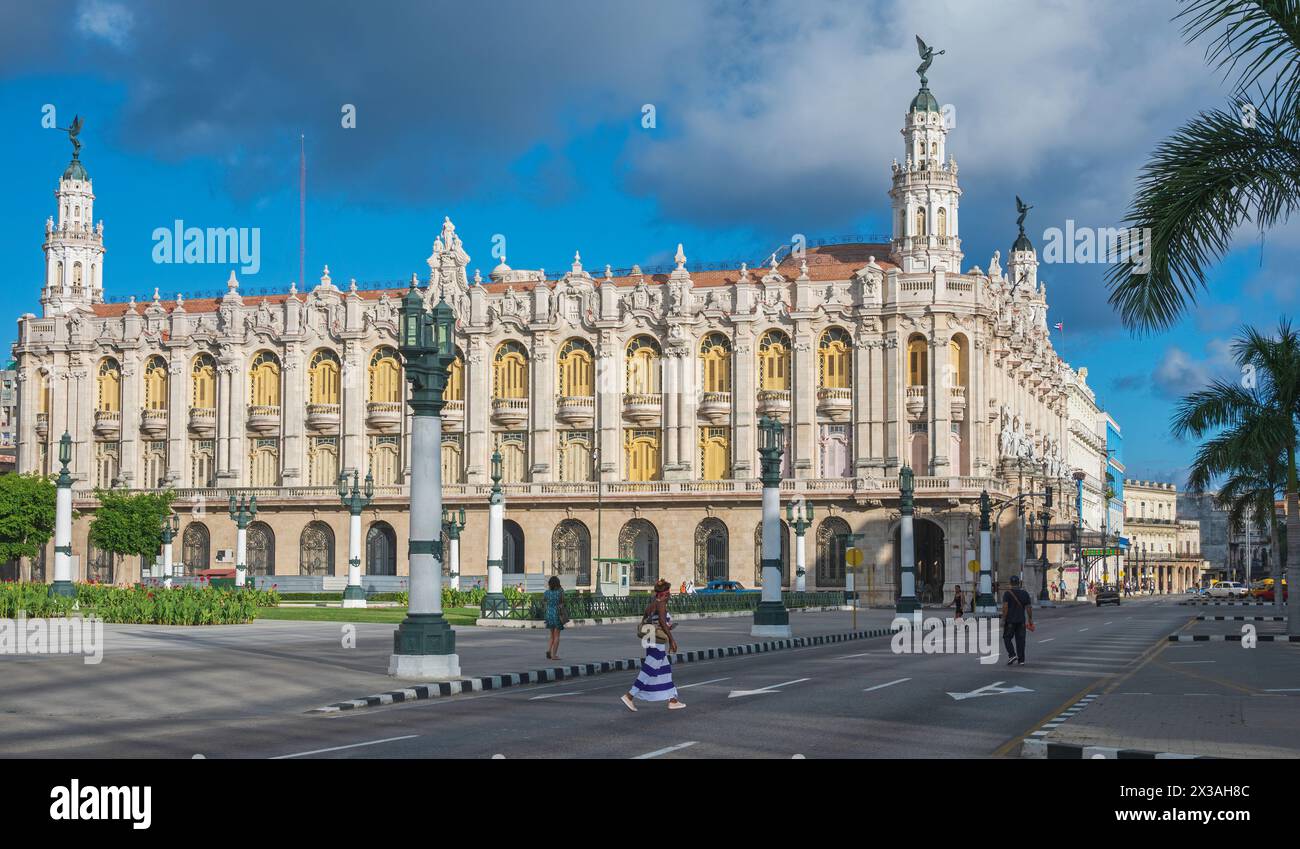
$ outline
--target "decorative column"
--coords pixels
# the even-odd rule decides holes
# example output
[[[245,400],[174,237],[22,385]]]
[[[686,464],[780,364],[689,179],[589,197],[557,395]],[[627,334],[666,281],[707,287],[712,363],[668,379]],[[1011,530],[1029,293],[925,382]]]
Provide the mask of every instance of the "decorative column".
[[[493,453],[491,460],[491,478],[493,482],[489,500],[489,525],[487,569],[488,575],[487,593],[482,608],[485,614],[497,614],[504,615],[508,605],[502,591],[504,519],[505,507],[504,495],[500,485],[502,474],[502,457],[499,450]]]
[[[751,636],[785,638],[791,636],[788,611],[784,606],[781,595],[780,494],[783,428],[778,420],[767,414],[759,424],[762,492],[762,533],[761,560],[763,579],[762,598],[755,611]]]
[[[811,526],[813,517],[813,506],[801,498],[787,504],[787,521],[794,528],[796,536],[796,577],[795,592],[806,592],[806,557],[805,534],[807,529]]]
[[[399,347],[411,388],[409,403],[412,415],[409,552],[409,613],[394,634],[394,647],[387,672],[394,677],[424,680],[457,678],[460,674],[459,658],[455,651],[455,633],[443,616],[441,596],[441,566],[438,549],[439,526],[442,510],[441,473],[441,417],[449,368],[455,357],[455,315],[441,298],[430,315],[414,282],[402,301]]]
[[[460,507],[458,516],[444,507],[442,519],[443,523],[443,529],[448,541],[450,563],[449,576],[451,589],[460,590],[460,577],[459,536],[466,524],[466,513],[464,507]]]
[[[236,495],[231,493],[229,503],[229,514],[231,519],[236,522],[237,529],[236,564],[236,587],[241,588],[245,586],[247,572],[246,559],[246,529],[255,517],[257,510],[255,495],[250,498],[242,495],[236,501]]]
[[[72,523],[72,479],[68,467],[72,454],[72,437],[66,430],[59,442],[59,460],[62,468],[56,481],[56,510],[54,579],[48,591],[52,595],[75,598],[76,592],[72,579],[71,559]]]
[[[991,574],[992,554],[991,501],[986,490],[981,493],[980,502],[980,526],[979,581],[975,606],[976,616],[998,616],[997,602],[993,595]]]
[[[1082,508],[1083,504],[1083,485],[1086,474],[1083,470],[1077,470],[1072,474],[1076,484],[1076,503],[1077,513],[1076,524],[1078,544],[1078,585],[1076,589],[1076,600],[1087,601],[1087,590],[1084,569]],[[1109,540],[1103,537],[1103,557]]]
[[[179,531],[179,516],[173,513],[163,524],[161,535],[163,546],[163,575],[168,584],[173,576],[173,542]]]
[[[373,475],[368,472],[364,485],[364,491],[360,488],[359,473],[354,469],[352,473],[352,485],[349,493],[346,473],[340,473],[338,477],[338,492],[342,505],[349,510],[349,558],[348,585],[344,592],[342,607],[347,608],[367,608],[366,594],[361,585],[360,575],[361,525],[361,513],[371,503],[374,493]]]
[[[896,604],[896,613],[909,615],[918,610],[921,606],[915,595],[915,561],[913,519],[914,508],[913,499],[913,471],[909,465],[902,465],[899,476],[900,504],[900,575],[901,583],[899,599]]]

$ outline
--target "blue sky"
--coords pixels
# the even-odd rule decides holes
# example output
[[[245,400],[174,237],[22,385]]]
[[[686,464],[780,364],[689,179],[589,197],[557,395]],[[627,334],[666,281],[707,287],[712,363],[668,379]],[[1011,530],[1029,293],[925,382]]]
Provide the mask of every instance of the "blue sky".
[[[310,16],[292,6],[238,1],[216,4],[57,0],[0,9],[0,111],[5,139],[5,191],[0,194],[0,248],[11,283],[0,291],[0,310],[13,318],[38,308],[43,225],[70,148],[64,135],[41,127],[43,106],[54,105],[60,127],[82,114],[84,153],[106,229],[105,281],[109,297],[220,290],[231,267],[153,263],[151,232],[181,219],[191,226],[261,228],[261,270],[242,285],[280,291],[298,276],[298,140],[305,135],[309,170],[306,277],[313,282],[327,263],[335,282],[399,280],[421,271],[444,214],[452,217],[476,268],[491,270],[493,237],[504,236],[511,266],[562,270],[579,249],[587,267],[666,263],[680,241],[691,261],[758,261],[797,232],[812,237],[887,231],[889,161],[902,155],[899,127],[917,85],[915,32],[944,53],[930,70],[931,89],[957,116],[948,147],[962,170],[961,233],[967,264],[983,267],[1015,238],[1015,195],[1034,203],[1027,229],[1040,250],[1048,227],[1117,227],[1145,158],[1157,141],[1200,109],[1221,106],[1227,89],[1178,31],[1173,2],[810,2],[491,2],[476,4],[393,2],[381,18],[366,4],[313,4]],[[1089,382],[1123,427],[1129,476],[1182,481],[1193,446],[1172,441],[1166,428],[1175,398],[1230,370],[1227,343],[1243,321],[1271,326],[1294,306],[1290,269],[1300,242],[1288,227],[1262,241],[1246,231],[1193,312],[1170,332],[1136,340],[1117,326],[1107,303],[1101,265],[1044,265],[1056,347],[1071,364],[1090,368]],[[345,103],[356,107],[356,128],[341,126]],[[655,107],[655,127],[642,126],[645,105]]]

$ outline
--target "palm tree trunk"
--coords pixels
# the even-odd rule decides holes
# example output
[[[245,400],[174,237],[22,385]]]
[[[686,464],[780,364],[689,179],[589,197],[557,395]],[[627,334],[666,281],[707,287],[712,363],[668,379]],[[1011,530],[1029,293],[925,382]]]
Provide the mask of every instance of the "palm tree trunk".
[[[1281,561],[1280,556],[1281,550],[1279,527],[1276,518],[1275,511],[1270,504],[1271,535],[1270,560],[1272,566],[1271,570],[1275,595],[1274,602],[1275,609],[1280,613],[1283,600],[1281,581]]]
[[[1292,635],[1300,635],[1300,597],[1289,597],[1289,586],[1300,582],[1300,493],[1298,489],[1295,450],[1294,442],[1287,447],[1288,473],[1286,496],[1287,564],[1287,634]],[[1279,587],[1274,590],[1279,593],[1284,590]]]

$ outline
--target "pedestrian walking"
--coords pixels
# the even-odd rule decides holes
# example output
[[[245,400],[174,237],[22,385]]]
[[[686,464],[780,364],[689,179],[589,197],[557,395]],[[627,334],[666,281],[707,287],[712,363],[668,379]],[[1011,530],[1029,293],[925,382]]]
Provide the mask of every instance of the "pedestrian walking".
[[[964,607],[963,596],[963,591],[961,585],[955,585],[954,592],[954,599],[955,619],[962,619]]]
[[[1025,659],[1026,629],[1033,631],[1032,600],[1028,592],[1022,589],[1020,578],[1013,575],[1010,579],[1011,587],[1003,596],[1002,603],[1003,639],[1009,658],[1007,665],[1017,664],[1024,665]]]
[[[641,635],[645,651],[639,674],[630,690],[621,696],[621,701],[630,711],[636,711],[635,699],[654,702],[668,700],[668,709],[680,709],[686,706],[680,701],[672,678],[671,661],[668,655],[679,650],[672,631],[674,627],[667,606],[671,585],[661,578],[655,585],[653,598],[645,609],[637,633]]]
[[[545,626],[549,632],[549,641],[546,657],[553,660],[559,660],[558,651],[560,633],[564,628],[565,623],[569,620],[560,581],[557,576],[550,576],[548,583],[548,589],[542,593],[545,606]]]

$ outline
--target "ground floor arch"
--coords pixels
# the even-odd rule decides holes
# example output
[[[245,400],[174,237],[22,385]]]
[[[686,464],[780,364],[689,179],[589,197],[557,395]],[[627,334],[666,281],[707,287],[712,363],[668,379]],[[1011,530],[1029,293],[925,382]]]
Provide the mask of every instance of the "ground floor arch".
[[[942,604],[947,571],[946,537],[942,526],[930,520],[917,517],[913,521],[913,538],[916,573],[916,597],[923,604]],[[901,590],[901,524],[893,528],[893,547],[895,594],[896,598]]]

